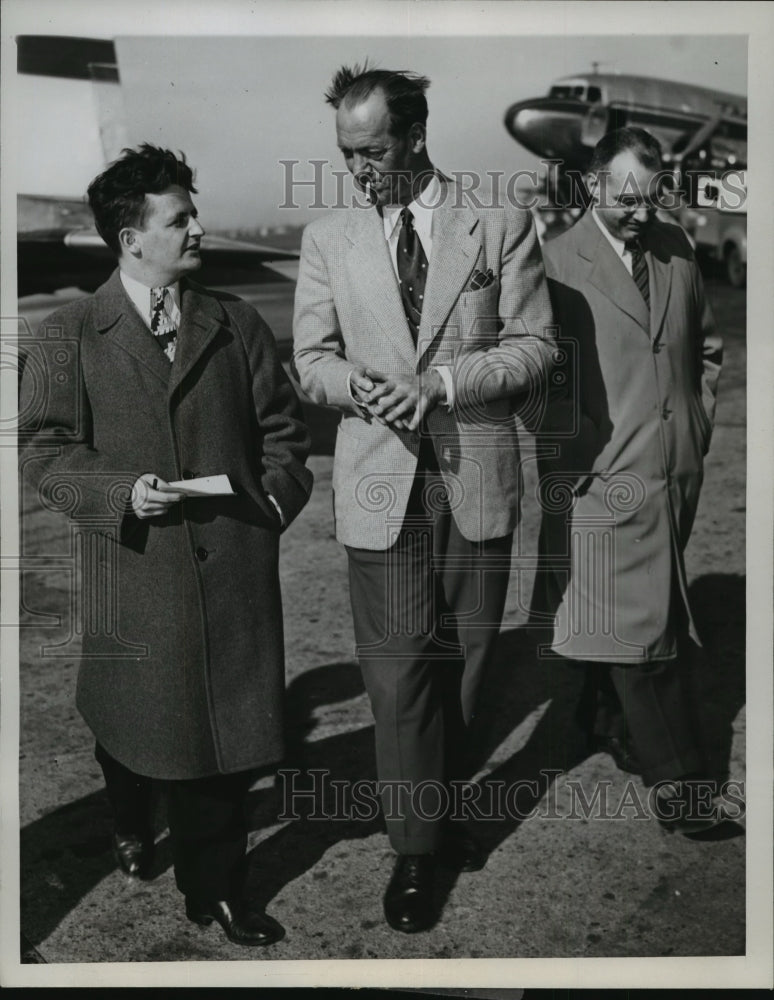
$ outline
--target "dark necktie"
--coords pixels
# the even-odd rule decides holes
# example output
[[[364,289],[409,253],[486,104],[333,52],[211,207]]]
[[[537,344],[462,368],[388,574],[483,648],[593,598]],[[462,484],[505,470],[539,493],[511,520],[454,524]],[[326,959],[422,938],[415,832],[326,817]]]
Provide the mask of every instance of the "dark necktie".
[[[632,276],[647,306],[650,307],[649,284],[649,277],[647,265],[642,249],[638,241],[633,240],[625,242],[625,249],[631,253],[632,261]]]
[[[417,342],[427,274],[427,260],[419,237],[414,227],[413,215],[408,208],[404,207],[401,212],[402,223],[397,246],[397,266],[402,302],[414,342]]]
[[[175,354],[177,330],[167,311],[167,297],[169,293],[167,287],[151,288],[151,331],[170,362],[174,361]]]

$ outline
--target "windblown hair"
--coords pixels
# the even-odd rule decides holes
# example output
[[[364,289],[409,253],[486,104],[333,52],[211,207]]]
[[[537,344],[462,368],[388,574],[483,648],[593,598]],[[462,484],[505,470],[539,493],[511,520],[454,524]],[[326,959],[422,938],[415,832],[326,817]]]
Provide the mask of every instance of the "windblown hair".
[[[415,122],[426,126],[428,109],[425,93],[431,82],[427,77],[405,71],[396,71],[368,68],[367,60],[362,67],[356,64],[352,67],[343,66],[335,74],[325,96],[326,102],[338,109],[343,102],[350,107],[366,100],[374,91],[379,90],[384,94],[390,116],[392,135],[404,135]]]
[[[644,166],[654,169],[661,169],[663,164],[662,149],[658,140],[648,132],[638,127],[624,127],[605,134],[595,147],[588,170],[591,174],[607,168],[618,154],[627,151],[633,152]]]
[[[186,164],[184,153],[177,157],[170,151],[145,143],[136,150],[127,148],[122,151],[122,156],[94,179],[88,187],[87,196],[94,217],[97,230],[106,243],[116,254],[120,255],[119,233],[125,226],[140,227],[144,224],[147,194],[161,193],[172,185],[177,185],[194,194],[192,169]]]

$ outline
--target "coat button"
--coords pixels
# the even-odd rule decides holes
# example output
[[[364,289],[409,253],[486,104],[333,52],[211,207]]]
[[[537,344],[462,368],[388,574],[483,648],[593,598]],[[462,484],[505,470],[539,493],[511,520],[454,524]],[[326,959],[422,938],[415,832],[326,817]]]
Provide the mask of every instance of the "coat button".
[[[182,477],[187,480],[196,478],[195,474],[191,470],[187,469],[182,469]]]
[[[195,553],[198,560],[202,562],[208,558],[208,551],[202,547],[198,547]]]
[[[671,413],[671,409],[664,407],[662,411],[662,417],[664,421],[668,420]]]
[[[661,349],[661,344],[657,343],[653,345],[653,353],[655,354],[659,353]]]

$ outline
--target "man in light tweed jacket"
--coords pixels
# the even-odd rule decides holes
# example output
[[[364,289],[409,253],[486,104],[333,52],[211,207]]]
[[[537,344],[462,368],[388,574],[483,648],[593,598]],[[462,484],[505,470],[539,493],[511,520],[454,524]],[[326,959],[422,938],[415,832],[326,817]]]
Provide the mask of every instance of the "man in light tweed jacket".
[[[451,822],[453,782],[464,774],[464,743],[488,659],[499,630],[507,590],[512,533],[518,519],[521,488],[519,445],[513,413],[529,422],[538,415],[554,346],[550,306],[538,243],[529,212],[509,206],[486,207],[434,169],[426,149],[427,79],[410,73],[353,68],[337,72],[325,99],[336,109],[337,142],[359,191],[352,203],[313,222],[305,229],[294,316],[294,362],[302,387],[315,402],[341,410],[333,470],[335,532],[348,551],[352,608],[359,661],[375,719],[377,769],[389,839],[399,857],[384,898],[385,918],[397,931],[416,932],[434,924],[433,875],[436,860],[470,872],[484,866],[484,853],[466,831]]]

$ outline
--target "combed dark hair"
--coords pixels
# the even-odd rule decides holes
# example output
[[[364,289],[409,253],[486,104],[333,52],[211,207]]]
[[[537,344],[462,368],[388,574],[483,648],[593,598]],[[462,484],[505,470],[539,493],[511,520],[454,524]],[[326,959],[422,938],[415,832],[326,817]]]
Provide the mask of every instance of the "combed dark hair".
[[[366,61],[362,67],[356,64],[352,67],[343,66],[335,74],[325,96],[325,101],[337,109],[344,101],[349,107],[366,100],[376,90],[381,90],[384,94],[390,116],[392,134],[397,135],[405,134],[414,123],[427,124],[428,108],[425,93],[431,82],[427,77],[405,71],[370,69]]]
[[[140,227],[144,224],[145,195],[161,193],[172,185],[177,185],[192,193],[197,193],[193,183],[193,174],[182,153],[178,157],[170,151],[145,143],[136,150],[125,148],[121,156],[91,182],[87,194],[98,232],[107,244],[116,254],[120,255],[119,232],[126,226]]]
[[[605,169],[618,154],[627,151],[633,152],[644,166],[660,170],[663,164],[661,145],[655,137],[643,129],[636,127],[624,127],[605,134],[595,147],[588,170],[592,173]]]

